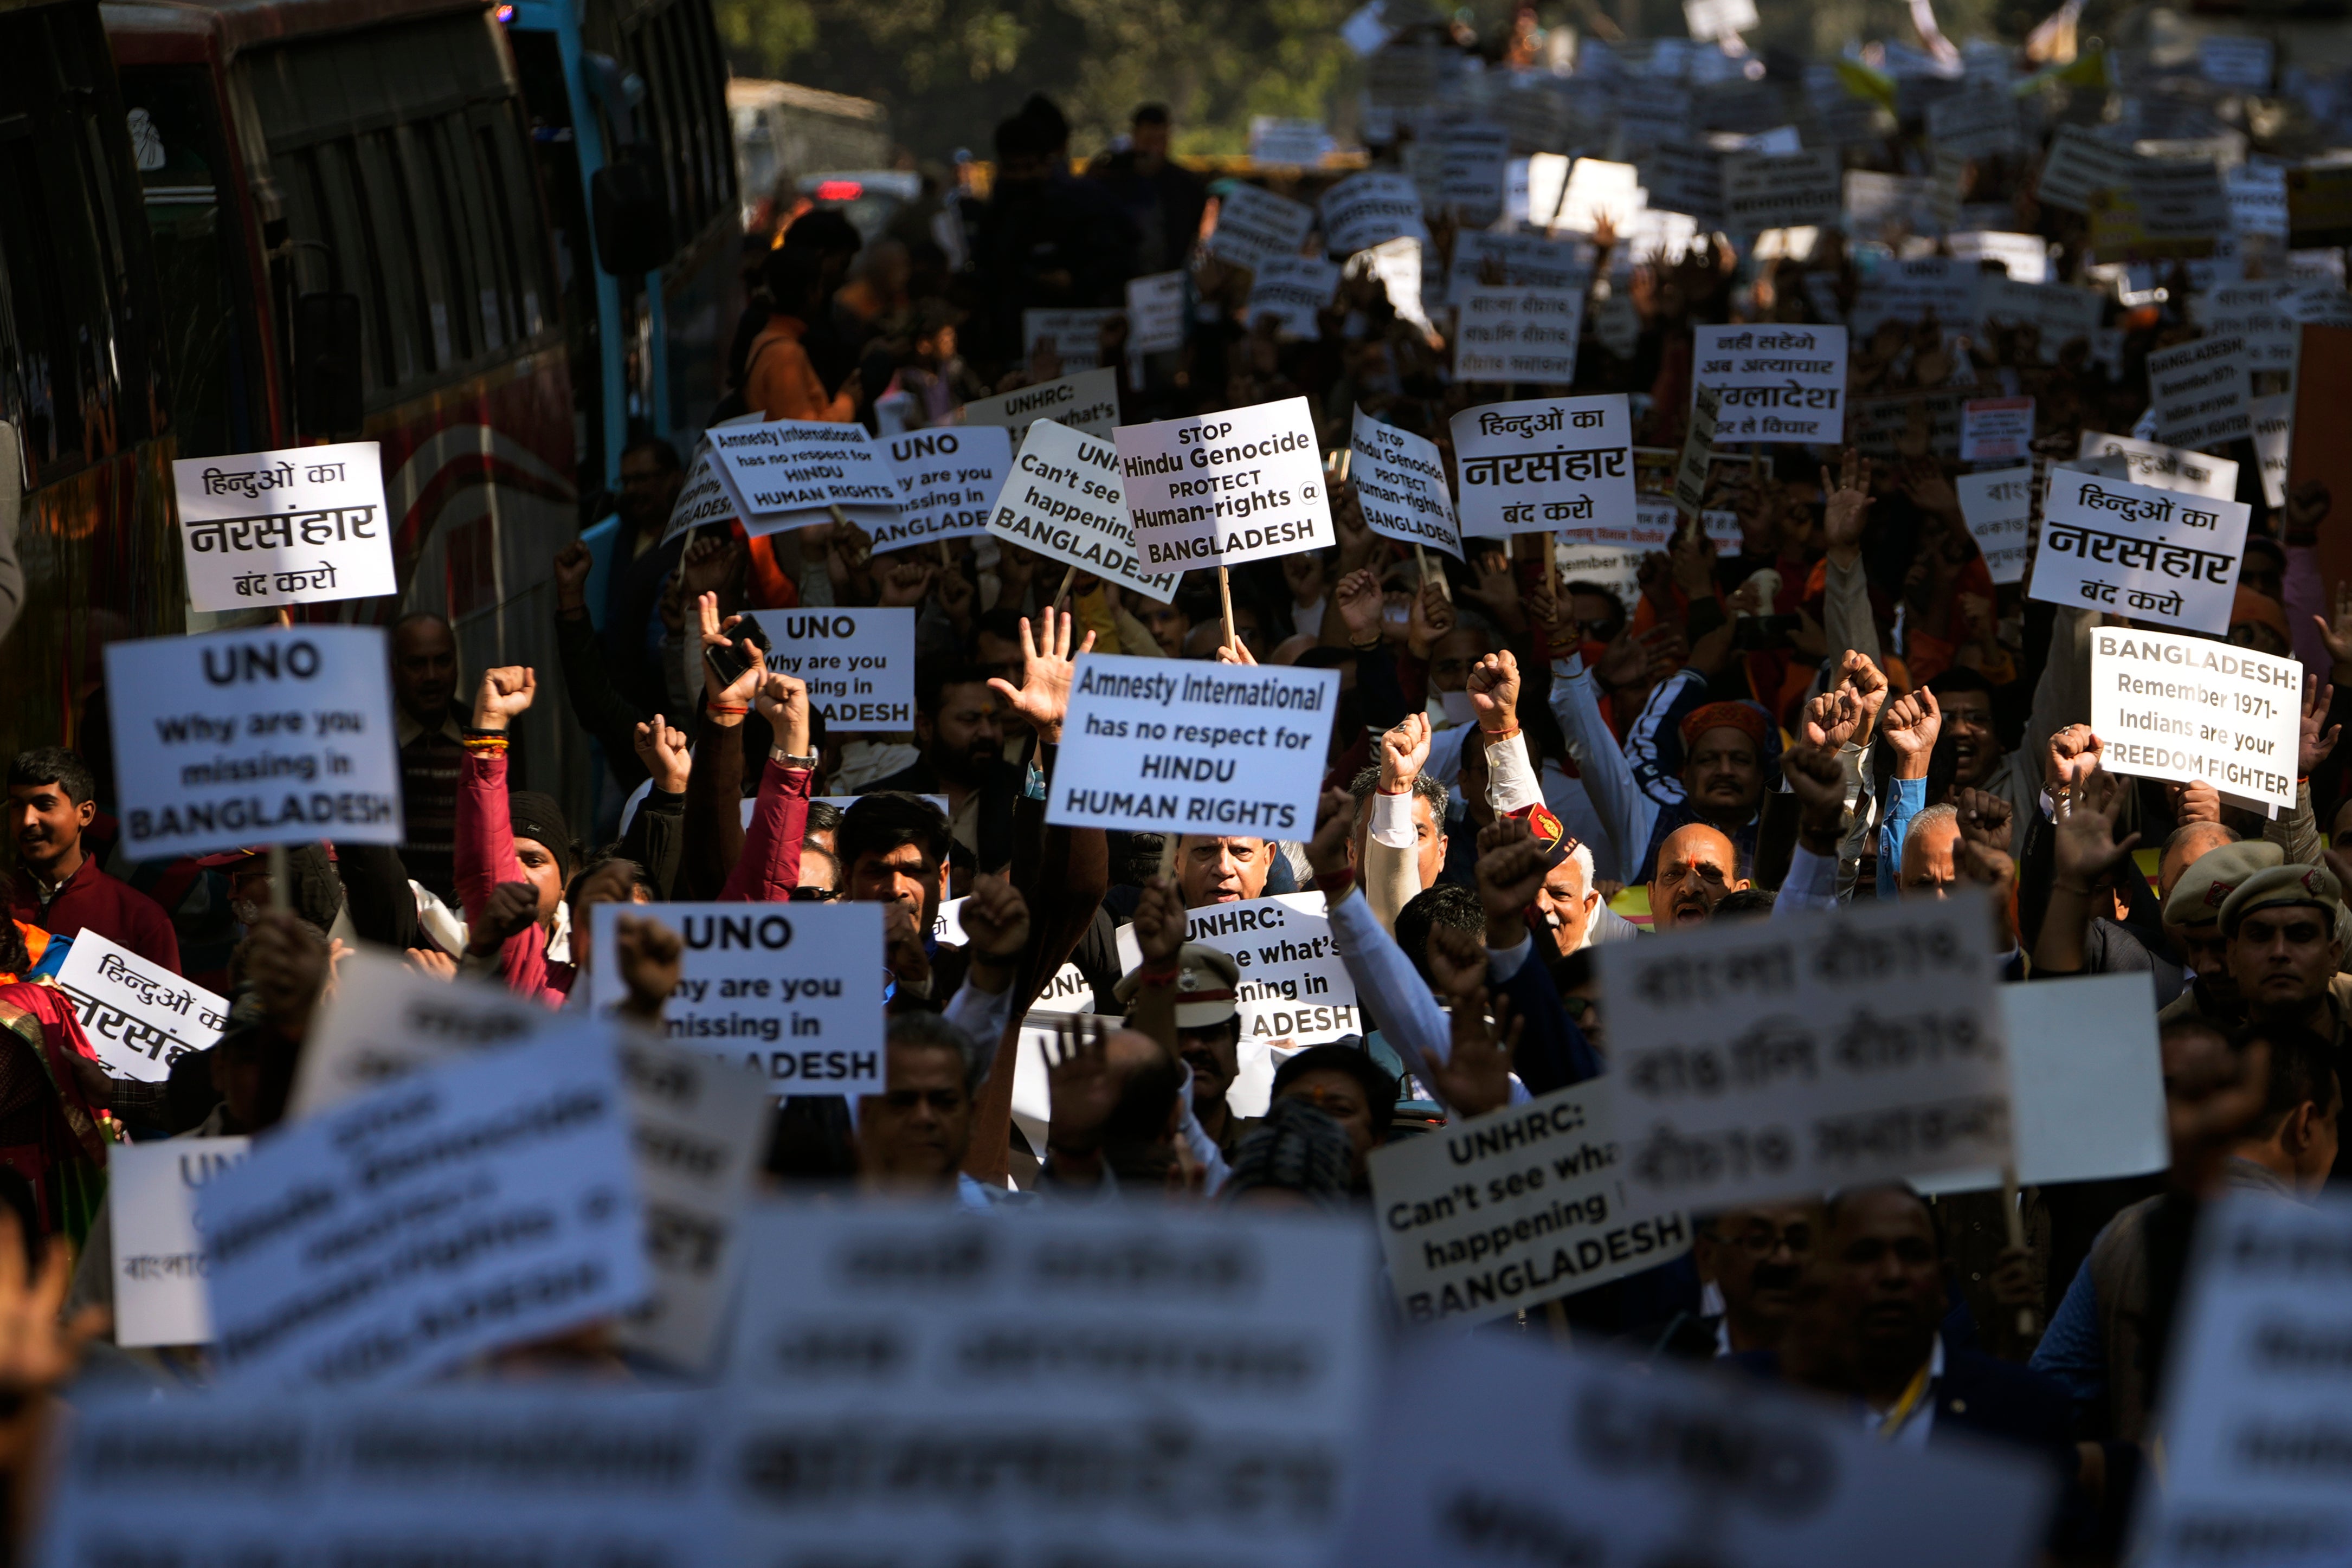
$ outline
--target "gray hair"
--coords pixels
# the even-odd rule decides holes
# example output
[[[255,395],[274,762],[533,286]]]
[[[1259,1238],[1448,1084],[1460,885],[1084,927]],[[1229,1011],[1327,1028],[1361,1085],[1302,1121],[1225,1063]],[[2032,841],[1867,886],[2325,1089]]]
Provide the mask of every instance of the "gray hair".
[[[1958,810],[1950,804],[1938,804],[1925,808],[1911,819],[1906,827],[1903,848],[1906,853],[1910,843],[1929,828],[1948,822],[1958,824]]]
[[[988,1076],[993,1062],[993,1051],[942,1015],[927,1011],[911,1011],[897,1015],[889,1020],[887,1035],[887,1045],[950,1050],[957,1053],[963,1064],[967,1094],[974,1098]]]
[[[1428,803],[1436,821],[1443,824],[1451,803],[1447,788],[1423,770],[1416,774],[1412,785],[1412,792]],[[1349,789],[1360,809],[1379,789],[1381,772],[1378,765],[1362,768],[1351,781]]]

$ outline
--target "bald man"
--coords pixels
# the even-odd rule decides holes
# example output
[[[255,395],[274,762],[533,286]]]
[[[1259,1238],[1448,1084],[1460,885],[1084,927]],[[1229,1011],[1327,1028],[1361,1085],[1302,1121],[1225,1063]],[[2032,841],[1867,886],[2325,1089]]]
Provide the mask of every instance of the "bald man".
[[[1653,931],[1704,925],[1725,894],[1750,887],[1750,882],[1738,874],[1738,854],[1731,838],[1714,826],[1693,822],[1673,831],[1660,842],[1649,891]]]
[[[1961,836],[1958,812],[1950,804],[1928,807],[1913,817],[1906,831],[1897,881],[1900,897],[1947,897],[1958,879],[1957,862]]]

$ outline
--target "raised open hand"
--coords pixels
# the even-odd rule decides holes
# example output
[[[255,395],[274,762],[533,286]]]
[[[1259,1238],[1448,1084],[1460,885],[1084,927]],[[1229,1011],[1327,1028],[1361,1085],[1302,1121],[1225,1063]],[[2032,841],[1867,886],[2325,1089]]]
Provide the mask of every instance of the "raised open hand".
[[[988,683],[1015,715],[1034,727],[1044,744],[1058,745],[1075,670],[1072,641],[1078,617],[1048,606],[1040,612],[1034,633],[1030,619],[1023,617],[1020,627],[1024,669],[1022,684],[1017,688],[998,676]],[[1090,653],[1095,643],[1095,632],[1088,631],[1076,647],[1076,656]]]

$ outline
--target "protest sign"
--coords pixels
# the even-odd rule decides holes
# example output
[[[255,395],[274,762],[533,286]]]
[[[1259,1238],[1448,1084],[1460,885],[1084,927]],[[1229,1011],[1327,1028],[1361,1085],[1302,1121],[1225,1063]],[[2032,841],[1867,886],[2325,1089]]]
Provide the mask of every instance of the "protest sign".
[[[2211,85],[2254,94],[2267,94],[2271,84],[2274,46],[2270,38],[2252,36],[2210,34],[2198,40],[2198,61],[2200,75]]]
[[[2352,165],[2338,164],[2289,168],[2284,176],[2287,240],[2290,250],[2307,250],[2352,245]]]
[[[2092,205],[2092,246],[2100,260],[2162,260],[2211,256],[2229,226],[2229,208],[2217,167],[2209,158],[2167,159],[2142,157],[2135,161],[2128,190],[2106,193]]]
[[[1312,829],[1338,690],[1337,672],[1276,667],[1189,666],[1160,659],[1090,653],[1079,656],[1045,816],[1050,824],[1296,839]]]
[[[1118,371],[1111,367],[1077,372],[1003,394],[974,400],[962,407],[962,423],[966,425],[991,425],[1006,427],[1013,450],[1018,451],[1034,422],[1050,419],[1066,428],[1107,442],[1118,421]]]
[[[2138,1176],[2167,1168],[2170,1155],[2159,1046],[2149,977],[2137,971],[1998,987],[2010,1054],[2016,1181],[2029,1186]],[[1917,1178],[1915,1185],[1932,1194],[2002,1188],[2005,1176],[1996,1167]]]
[[[1724,223],[1724,185],[1723,155],[1711,148],[1665,141],[1652,149],[1638,163],[1649,209],[1685,214],[1712,230]]]
[[[2184,451],[2150,442],[2087,430],[2079,437],[2078,456],[2084,459],[2116,458],[2122,461],[2127,472],[2121,476],[2140,486],[2183,492],[2220,500],[2229,500],[2235,497],[2239,465],[2234,460]]]
[[[2034,422],[2034,400],[2031,397],[1968,400],[1964,405],[1959,453],[1962,462],[2009,462],[2029,458]]]
[[[663,1009],[664,1031],[669,1041],[745,1065],[764,1077],[772,1094],[861,1094],[879,1092],[883,1083],[884,1001],[889,979],[884,959],[882,907],[869,902],[825,904],[673,903],[635,906],[633,914],[661,922],[683,939],[681,980]],[[627,988],[614,952],[614,921],[595,921],[593,934],[592,1004],[600,1010],[626,1001]]]
[[[366,441],[173,461],[173,473],[190,607],[197,612],[219,612],[396,594],[398,591],[378,443]]]
[[[2303,286],[2297,279],[2286,278],[2226,284],[2190,297],[2189,311],[2209,340],[2240,340],[2244,345],[2243,363],[2247,371],[2277,371],[2292,373],[2296,359],[2298,323],[2293,312],[2294,297]]]
[[[1701,42],[1712,42],[1729,37],[1759,26],[1759,18],[1753,0],[1683,0],[1683,7],[1691,39]]]
[[[1880,1543],[1898,1542],[1906,1568],[2019,1568],[2032,1561],[2058,1482],[2040,1457],[1955,1440],[1920,1448],[1874,1438],[1849,1402],[1814,1398],[1757,1378],[1574,1348],[1534,1345],[1535,1334],[1465,1333],[1411,1337],[1391,1375],[1363,1463],[1381,1483],[1361,1489],[1334,1563],[1539,1563],[1579,1568],[1759,1568],[1763,1565],[1850,1563],[1869,1559]]]
[[[205,1344],[212,1339],[207,1288],[208,1261],[195,1214],[196,1195],[205,1183],[247,1156],[250,1137],[184,1137],[112,1146],[107,1168],[114,1343],[122,1347]]]
[[[1248,155],[1255,163],[1309,167],[1318,164],[1332,147],[1332,140],[1320,120],[1252,116],[1248,132]]]
[[[1433,442],[1374,420],[1359,409],[1353,414],[1351,478],[1366,525],[1375,533],[1402,542],[1428,545],[1463,559],[1461,538],[1442,455]]]
[[[2046,285],[2049,275],[2049,242],[2038,235],[1995,231],[1972,231],[1950,235],[1946,241],[1953,257],[1973,264],[1983,261],[1998,262],[2009,280],[2032,285]]]
[[[2344,1485],[2346,1345],[2352,1340],[2352,1200],[2334,1187],[2300,1202],[2256,1191],[2231,1191],[2208,1203],[2197,1216],[2194,1249],[2163,1385],[2160,1437],[2165,1484],[2141,1489],[2130,1561],[2146,1568],[2200,1568],[2220,1562],[2315,1564],[2338,1561],[2352,1532],[2352,1490]]]
[[[1847,369],[1847,331],[1843,327],[1703,326],[1695,329],[1695,388],[1713,388],[1721,395],[1716,438],[1766,443],[1834,444],[1843,439],[1843,402]]]
[[[1666,1262],[1691,1247],[1690,1221],[1681,1213],[1629,1220],[1610,1109],[1611,1084],[1605,1077],[1451,1124],[1432,1136],[1407,1139],[1373,1152],[1368,1164],[1376,1217],[1392,1289],[1408,1322],[1475,1322],[1500,1317]]]
[[[1400,319],[1428,331],[1432,328],[1422,296],[1423,242],[1407,237],[1385,242],[1350,258],[1347,267],[1367,272],[1381,282],[1382,292]]]
[[[1425,244],[1428,239],[1420,197],[1407,175],[1389,172],[1367,171],[1350,175],[1331,187],[1321,198],[1320,212],[1327,250],[1340,256],[1368,250],[1391,240],[1404,238]]]
[[[898,488],[894,474],[861,424],[782,420],[711,427],[705,436],[742,510],[740,517],[750,533],[756,536],[828,520],[835,510],[861,527],[876,528],[899,521]]]
[[[700,1390],[647,1390],[623,1383],[509,1379],[401,1391],[212,1390],[187,1397],[161,1398],[144,1378],[78,1390],[70,1431],[58,1434],[56,1507],[47,1519],[46,1562],[85,1568],[147,1555],[161,1540],[216,1563],[353,1563],[389,1558],[414,1563],[629,1563],[635,1568],[698,1568],[713,1560],[709,1394]]]
[[[2131,187],[2139,160],[2130,148],[2105,139],[2087,127],[2069,123],[2057,127],[2037,182],[2037,198],[2044,205],[2084,216],[2090,213],[2094,200],[2104,193]]]
[[[1622,609],[1630,613],[1639,596],[1638,570],[1647,549],[1578,542],[1567,544],[1555,552],[1558,571],[1563,583],[1591,582],[1615,595]]]
[[[2092,342],[2103,318],[2105,297],[2094,290],[2063,286],[2028,284],[2006,277],[1980,276],[1977,285],[1977,310],[1982,321],[1994,326],[2014,328],[2031,327],[2036,334],[2035,351],[2040,362],[2055,363],[2063,346],[2075,340]]]
[[[1973,264],[1950,256],[1927,256],[1883,263],[1858,281],[1850,323],[1853,332],[1867,335],[1890,319],[1908,326],[1933,319],[1937,324],[1958,330],[1972,326],[1979,318],[1979,294],[1986,275]]]
[[[1129,356],[1171,351],[1183,347],[1187,315],[1187,272],[1178,270],[1129,278],[1125,287],[1129,329],[1127,350]]]
[[[1029,360],[1048,345],[1063,360],[1078,363],[1097,359],[1100,351],[1103,329],[1108,323],[1125,315],[1122,308],[1034,308],[1023,310],[1023,359]]]
[[[2107,770],[2184,783],[2200,780],[2246,800],[2292,810],[2295,799],[2303,666],[2295,659],[2161,632],[2095,627],[2091,630],[2091,722],[2105,744]]]
[[[1930,455],[1958,463],[1967,390],[1911,391],[1886,396],[1855,398],[1848,423],[1849,443],[1864,455],[1893,462],[1922,448]]]
[[[1051,419],[1039,419],[1032,423],[986,527],[989,534],[1139,591],[1163,604],[1173,599],[1181,573],[1146,574],[1139,562],[1116,450],[1107,437],[1083,434]]]
[[[1357,1008],[1356,989],[1331,935],[1321,893],[1267,896],[1197,907],[1188,912],[1186,941],[1213,947],[1233,957],[1241,974],[1234,996],[1242,1022],[1241,1042],[1303,1047],[1368,1032]],[[1131,973],[1142,964],[1141,949],[1131,924],[1118,927],[1117,946],[1123,971]],[[1244,1114],[1263,1114],[1264,1104]]]
[[[1454,373],[1457,381],[1517,382],[1569,384],[1574,381],[1582,308],[1581,293],[1552,289],[1474,287],[1458,296]]]
[[[1538,236],[1469,230],[1457,235],[1448,277],[1448,299],[1459,299],[1470,289],[1482,287],[1532,287],[1569,290],[1581,294],[1591,282],[1592,269],[1573,243],[1549,241]]]
[[[114,1076],[142,1082],[164,1082],[178,1058],[214,1045],[226,1028],[230,1004],[226,999],[194,985],[177,974],[118,945],[87,925],[76,935],[56,977],[58,988],[73,999],[79,1022],[100,1061]]]
[[[915,631],[918,610],[902,607],[865,609],[767,610],[749,615],[772,642],[767,662],[771,671],[798,677],[806,683],[810,707],[824,716],[828,733],[908,732],[915,727]]]
[[[380,627],[304,624],[113,643],[104,649],[114,755],[127,763],[118,769],[116,807],[123,851],[133,859],[162,859],[250,847],[319,841],[397,845],[404,835],[384,632]]]
[[[1181,570],[1192,565],[1231,565],[1333,546],[1335,538],[1323,483],[1319,444],[1307,399],[1296,397],[1217,413],[1118,427],[1115,433],[1126,503],[1139,554],[1146,570]]]
[[[1676,508],[1688,517],[1697,517],[1705,503],[1712,460],[1712,446],[1717,432],[1721,400],[1715,389],[1701,387],[1695,392],[1692,416],[1674,480],[1673,494]]]
[[[687,476],[660,538],[663,544],[698,527],[729,524],[737,517],[736,502],[730,486],[706,442],[698,442]]]
[[[1531,400],[1472,407],[1454,415],[1450,424],[1456,457],[1464,535],[1497,538],[1556,528],[1632,523],[1634,499],[1631,417],[1623,393]]]
[[[1722,164],[1723,206],[1727,232],[1750,238],[1770,229],[1807,226],[1834,227],[1842,215],[1841,156],[1834,149],[1814,149],[1784,155],[1746,152],[1725,154]]]
[[[1939,99],[1927,105],[1925,117],[1930,141],[1937,150],[1979,160],[2011,153],[2021,148],[2023,138],[2016,97],[2005,89],[1986,83]]]
[[[2266,504],[2274,509],[2284,507],[2292,444],[2294,393],[2287,392],[2252,399],[2249,404],[2252,437],[2260,465],[2260,475]]]
[[[1213,1213],[1135,1205],[1039,1205],[1011,1224],[940,1208],[777,1205],[754,1211],[730,1384],[739,1411],[722,1437],[719,1468],[746,1538],[715,1562],[772,1559],[780,1540],[803,1562],[1213,1563],[1235,1568],[1275,1568],[1325,1561],[1350,1485],[1375,1360],[1371,1245],[1360,1222],[1237,1207]]]
[[[556,1017],[545,1007],[501,986],[427,976],[386,949],[362,946],[337,961],[335,991],[318,1009],[299,1059],[287,1112],[289,1119],[306,1118],[427,1065],[525,1042]]]
[[[2224,169],[2223,178],[2232,229],[2241,236],[2263,235],[2284,243],[2288,236],[2285,170],[2279,166],[2241,165]]]
[[[1924,178],[1863,170],[1847,170],[1843,175],[1844,228],[1853,238],[1873,237],[1883,228],[1906,234],[1922,229],[1928,199],[1928,182]]]
[[[2049,476],[2040,542],[2028,597],[2055,603],[2113,609],[2131,618],[2216,633],[2226,632],[2251,509],[2242,503],[2181,494],[2068,469],[2053,468]]]
[[[1233,265],[1257,270],[1276,258],[1298,256],[1314,224],[1315,213],[1310,206],[1237,181],[1220,196],[1215,225],[1204,246],[1209,254]]]
[[[1313,340],[1320,335],[1320,313],[1331,306],[1341,277],[1341,267],[1320,257],[1297,256],[1270,256],[1254,273],[1244,319],[1253,326],[1265,316],[1276,318],[1282,337]],[[1108,440],[1108,430],[1099,433]]]
[[[1986,901],[1973,892],[1948,900],[1906,900],[1874,905],[1868,915],[1822,911],[1762,924],[1685,930],[1597,948],[1608,1006],[1622,1173],[1637,1213],[1698,1210],[2006,1163],[2011,1147],[2009,1090]]]
[[[763,1076],[664,1042],[624,1036],[616,1046],[622,1081],[628,1098],[631,1140],[645,1221],[645,1249],[654,1284],[647,1304],[618,1325],[619,1343],[692,1374],[711,1367],[740,1267],[740,1211],[749,1197],[755,1172],[768,1147],[772,1105]],[[599,913],[625,909],[607,904]]]
[[[1549,227],[1589,235],[1604,220],[1618,233],[1629,233],[1646,204],[1637,165],[1580,156],[1569,168],[1564,184],[1553,193],[1530,188],[1530,199],[1533,211],[1549,214]],[[1541,199],[1548,193],[1554,198],[1549,204]]]
[[[1501,126],[1490,122],[1463,121],[1445,127],[1440,140],[1439,200],[1464,227],[1483,227],[1501,217],[1505,195],[1505,176],[1510,151],[1510,134]]]
[[[873,529],[871,553],[877,555],[950,538],[981,535],[1010,468],[1012,453],[1009,434],[1001,427],[981,424],[961,429],[947,427],[911,432],[889,438],[884,445],[900,490],[901,513],[898,521],[879,523]]]
[[[2021,581],[2025,569],[2033,493],[2033,475],[2030,465],[1957,476],[1953,480],[1965,521],[1982,555],[1994,585]]]
[[[2242,340],[2233,338],[2207,338],[2147,355],[2147,367],[2159,443],[2188,450],[2202,450],[2252,434]]]
[[[277,1385],[415,1383],[499,1345],[535,1340],[636,1306],[646,1289],[625,1110],[604,1025],[559,1021],[530,1044],[423,1071],[277,1131],[239,1166],[215,1175],[198,1193],[197,1221],[209,1247],[215,1363],[223,1381]]]

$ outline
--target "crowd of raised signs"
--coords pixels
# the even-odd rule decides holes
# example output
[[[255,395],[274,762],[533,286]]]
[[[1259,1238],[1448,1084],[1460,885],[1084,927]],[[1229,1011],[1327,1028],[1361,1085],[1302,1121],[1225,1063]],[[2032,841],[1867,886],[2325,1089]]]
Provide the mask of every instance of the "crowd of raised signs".
[[[995,129],[992,176],[869,237],[827,209],[791,216],[759,261],[721,413],[692,451],[631,444],[609,552],[573,544],[551,563],[558,668],[463,668],[443,620],[314,613],[111,645],[79,736],[9,763],[14,914],[0,947],[0,1454],[19,1552],[65,1568],[161,1562],[2011,1563],[2341,1562],[2352,1548],[2352,1211],[2334,1176],[2351,1021],[2351,587],[2329,580],[2325,454],[2352,425],[2297,381],[2345,343],[2346,92],[2244,35],[2103,47],[2069,6],[2020,44],[1913,34],[1811,66],[1748,49],[1738,0],[1688,0],[1694,39],[1548,41],[1360,13],[1370,159],[1211,182],[1170,162],[1163,110],[1087,164],[1042,97]],[[176,476],[193,608],[320,605],[393,581],[373,447],[186,461]],[[593,781],[530,757],[562,725],[595,742]],[[1323,158],[1320,128],[1272,124],[1260,152]]]

